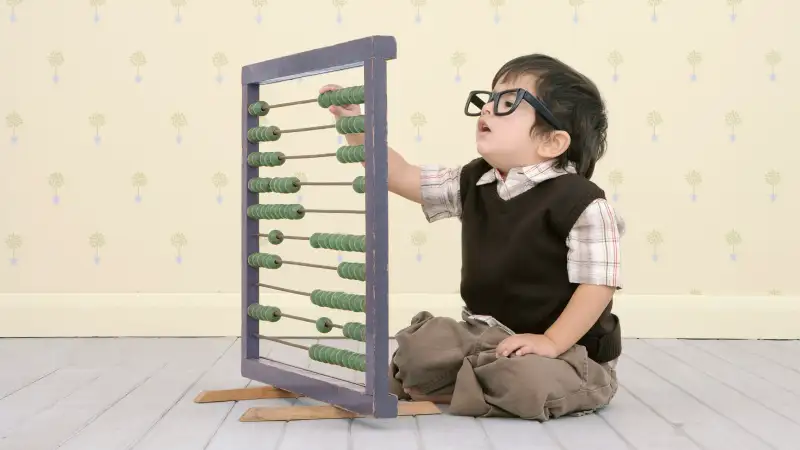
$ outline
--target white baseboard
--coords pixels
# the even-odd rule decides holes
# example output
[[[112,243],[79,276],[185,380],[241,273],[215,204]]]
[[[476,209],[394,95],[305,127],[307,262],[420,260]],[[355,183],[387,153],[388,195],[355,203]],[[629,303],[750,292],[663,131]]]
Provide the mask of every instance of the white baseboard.
[[[115,336],[238,336],[240,332],[240,294],[0,294],[0,337]],[[800,339],[800,297],[775,296],[759,297],[664,295],[619,295],[615,301],[615,312],[621,319],[623,336],[630,338]],[[461,298],[453,294],[395,294],[390,297],[390,330],[392,334],[406,326],[413,315],[423,309],[437,315],[460,317]],[[262,298],[261,302],[281,307],[284,312],[315,319],[323,315],[338,323],[349,321],[363,321],[363,315],[318,307],[297,296],[270,295]],[[289,319],[283,319],[276,323],[265,324],[261,331],[272,335],[295,336],[319,336],[312,324]]]

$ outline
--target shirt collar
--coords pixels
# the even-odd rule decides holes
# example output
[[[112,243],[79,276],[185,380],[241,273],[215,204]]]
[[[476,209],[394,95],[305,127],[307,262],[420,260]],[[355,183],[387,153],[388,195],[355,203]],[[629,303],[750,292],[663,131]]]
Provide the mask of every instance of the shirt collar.
[[[555,167],[556,160],[549,160],[541,163],[511,169],[506,176],[504,180],[526,180],[535,185],[552,178],[554,178],[568,173],[577,174],[574,163],[569,163],[566,169],[560,169]],[[481,177],[476,184],[479,185],[489,184],[498,180],[502,180],[503,177],[497,168],[492,168]]]

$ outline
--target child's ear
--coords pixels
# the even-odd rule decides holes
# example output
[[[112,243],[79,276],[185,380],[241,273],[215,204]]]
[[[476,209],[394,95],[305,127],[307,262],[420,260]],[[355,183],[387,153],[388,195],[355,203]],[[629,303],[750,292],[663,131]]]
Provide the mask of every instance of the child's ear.
[[[571,139],[568,133],[564,131],[558,130],[545,134],[547,135],[542,136],[541,144],[538,149],[539,156],[546,158],[555,158],[566,152],[570,145]]]

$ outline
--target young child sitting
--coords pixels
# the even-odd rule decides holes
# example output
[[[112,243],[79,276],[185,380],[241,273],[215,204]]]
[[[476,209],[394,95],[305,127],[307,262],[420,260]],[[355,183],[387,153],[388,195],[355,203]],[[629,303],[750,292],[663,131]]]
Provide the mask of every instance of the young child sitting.
[[[420,312],[396,337],[398,345],[390,366],[393,390],[400,398],[450,403],[450,414],[516,417],[538,420],[586,413],[608,405],[617,391],[616,362],[622,350],[619,320],[611,311],[613,293],[621,286],[619,241],[625,226],[605,199],[604,191],[590,181],[595,165],[606,150],[607,119],[603,101],[594,83],[556,58],[535,54],[514,58],[499,69],[492,82],[492,91],[470,91],[464,114],[477,117],[475,133],[479,157],[457,168],[409,165],[394,149],[389,149],[388,185],[391,192],[421,204],[428,221],[457,217],[462,225],[462,266],[461,295],[465,304],[461,321]],[[329,108],[336,117],[362,114],[359,105]],[[363,144],[363,135],[347,137],[349,145]],[[321,92],[341,88],[329,84]]]

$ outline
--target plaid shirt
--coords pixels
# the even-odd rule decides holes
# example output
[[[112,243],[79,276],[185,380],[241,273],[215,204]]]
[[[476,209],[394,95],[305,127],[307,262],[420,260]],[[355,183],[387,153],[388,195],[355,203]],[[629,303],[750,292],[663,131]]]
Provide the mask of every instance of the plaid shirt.
[[[568,248],[567,261],[567,272],[572,283],[606,285],[618,288],[622,287],[620,275],[620,239],[625,231],[624,221],[604,199],[597,199],[588,206],[577,220],[565,241]],[[460,178],[461,167],[447,168],[436,166],[423,166],[421,177],[422,207],[427,220],[431,222],[446,218],[461,216],[460,193]],[[504,179],[495,169],[490,170],[479,179],[477,186],[496,182],[499,196],[503,199],[507,200],[532,188],[543,181],[568,173],[575,173],[574,167],[568,167],[566,171],[554,168],[552,161],[512,170]]]

